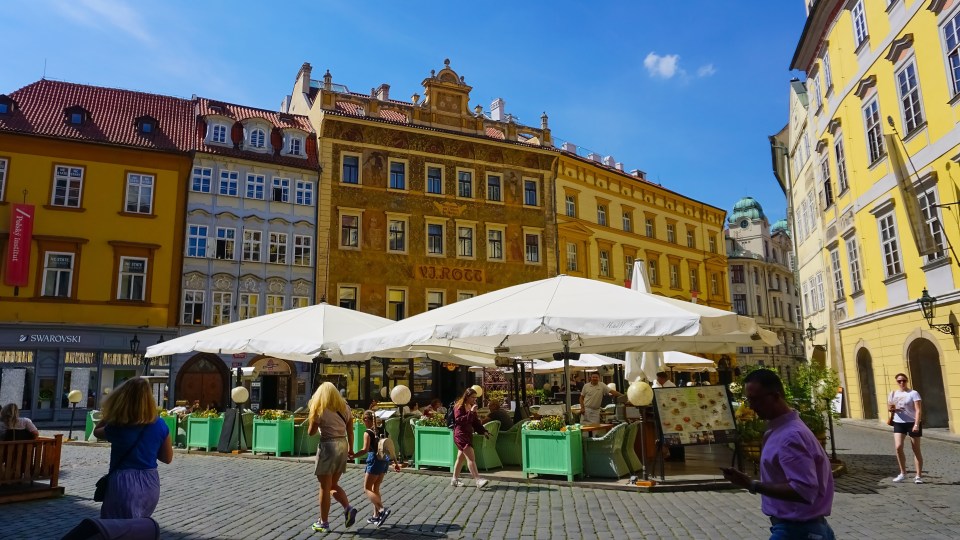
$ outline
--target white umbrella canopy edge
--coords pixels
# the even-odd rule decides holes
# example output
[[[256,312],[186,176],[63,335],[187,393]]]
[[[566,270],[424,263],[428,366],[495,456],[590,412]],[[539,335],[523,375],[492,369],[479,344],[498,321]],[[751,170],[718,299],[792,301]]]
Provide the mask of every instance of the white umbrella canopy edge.
[[[331,348],[333,343],[351,336],[384,327],[394,322],[385,318],[324,303],[261,316],[203,330],[148,347],[145,356],[152,357],[193,352],[204,352],[228,354],[246,353],[267,355],[282,359],[301,362],[311,362],[315,357]]]

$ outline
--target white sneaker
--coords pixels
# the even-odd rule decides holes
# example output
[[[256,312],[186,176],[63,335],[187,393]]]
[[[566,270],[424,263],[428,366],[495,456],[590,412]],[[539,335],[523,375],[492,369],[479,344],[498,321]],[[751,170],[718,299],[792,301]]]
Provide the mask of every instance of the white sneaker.
[[[489,480],[485,479],[481,479],[476,481],[476,487],[479,489],[483,489],[489,482]]]
[[[914,480],[914,483],[917,484],[923,484],[924,482],[921,476],[916,476]]]
[[[455,487],[463,487],[464,485],[463,481],[459,479],[455,478],[452,478],[450,482],[450,486]]]
[[[899,483],[904,481],[905,477],[906,476],[902,473],[894,477],[892,481],[896,483]]]

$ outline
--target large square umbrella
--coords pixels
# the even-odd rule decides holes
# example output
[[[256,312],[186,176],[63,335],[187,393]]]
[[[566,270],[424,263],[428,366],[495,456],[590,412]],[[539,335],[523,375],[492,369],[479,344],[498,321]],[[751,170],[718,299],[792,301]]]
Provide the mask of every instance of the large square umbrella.
[[[549,355],[556,351],[587,353],[682,350],[690,352],[730,352],[738,346],[758,344],[763,338],[754,320],[726,311],[632,290],[594,280],[562,275],[556,277],[508,287],[426,312],[338,343],[339,351],[347,359],[417,351],[444,354],[466,353],[531,358]]]

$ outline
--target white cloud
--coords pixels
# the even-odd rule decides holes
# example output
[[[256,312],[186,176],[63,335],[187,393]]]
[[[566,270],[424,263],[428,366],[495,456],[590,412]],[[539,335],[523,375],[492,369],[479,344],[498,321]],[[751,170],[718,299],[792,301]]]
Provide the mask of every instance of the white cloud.
[[[679,55],[666,55],[662,56],[658,55],[654,52],[650,52],[644,60],[644,65],[651,77],[658,78],[669,79],[673,77],[678,73],[683,74],[683,70],[679,68]]]
[[[702,78],[703,77],[708,77],[713,75],[716,73],[716,69],[712,63],[706,64],[697,69],[697,76]]]
[[[107,26],[127,34],[145,44],[153,44],[155,40],[148,30],[139,13],[122,0],[68,0],[58,2],[59,13],[81,24],[96,28]]]

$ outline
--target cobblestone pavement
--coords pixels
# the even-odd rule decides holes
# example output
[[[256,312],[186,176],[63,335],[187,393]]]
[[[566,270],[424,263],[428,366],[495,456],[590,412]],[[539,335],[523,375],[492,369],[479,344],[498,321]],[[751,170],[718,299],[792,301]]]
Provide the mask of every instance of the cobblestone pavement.
[[[631,538],[766,538],[768,522],[759,510],[759,498],[742,491],[666,493],[642,493],[496,480],[483,492],[472,487],[452,488],[443,476],[389,472],[383,486],[384,501],[394,510],[388,524],[378,530],[364,523],[372,509],[361,491],[362,469],[350,467],[342,482],[361,514],[353,529],[344,529],[339,506],[334,503],[331,537],[390,538],[480,538],[489,539],[602,538],[629,534]],[[154,518],[161,524],[163,539],[285,539],[314,537],[309,525],[316,519],[317,484],[310,463],[270,459],[245,459],[177,453],[173,465],[160,465],[162,496]],[[916,538],[960,538],[960,444],[924,439],[926,485],[891,483],[896,470],[891,434],[854,425],[837,427],[837,452],[850,471],[837,480],[833,516],[829,519],[839,538],[889,539]],[[65,498],[3,505],[0,539],[27,539],[58,538],[86,517],[98,517],[99,504],[92,501],[94,482],[106,472],[107,447],[68,445],[63,450],[61,482],[66,488]]]

